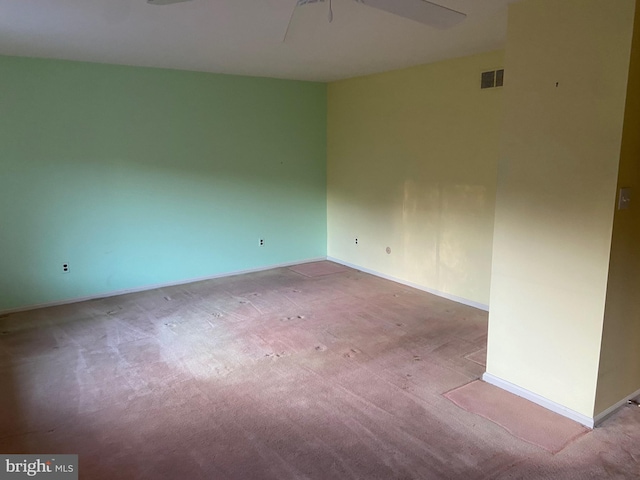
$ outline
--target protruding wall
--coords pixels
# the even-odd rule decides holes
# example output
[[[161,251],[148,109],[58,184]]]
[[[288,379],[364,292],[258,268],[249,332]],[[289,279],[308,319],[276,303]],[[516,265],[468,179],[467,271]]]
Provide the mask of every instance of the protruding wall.
[[[640,8],[637,6],[626,107],[618,181],[618,188],[631,188],[632,194],[630,208],[616,211],[615,215],[605,311],[604,327],[599,369],[595,412],[596,416],[606,412],[609,408],[630,396],[640,395]]]
[[[506,58],[505,109],[502,150],[499,167],[493,254],[487,373],[489,378],[498,379],[549,401],[588,420],[594,414],[616,194],[627,89],[635,0],[527,0],[510,5]]]

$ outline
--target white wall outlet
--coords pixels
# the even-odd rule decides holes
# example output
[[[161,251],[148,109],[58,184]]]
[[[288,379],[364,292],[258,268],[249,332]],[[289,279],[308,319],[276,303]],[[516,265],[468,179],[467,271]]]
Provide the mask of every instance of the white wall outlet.
[[[355,237],[355,245],[358,245],[359,241],[357,237]]]
[[[70,269],[69,267],[69,263],[63,263],[62,266],[62,273],[69,273]]]
[[[265,240],[262,238],[260,238],[259,241],[259,246],[262,247],[265,245]]]

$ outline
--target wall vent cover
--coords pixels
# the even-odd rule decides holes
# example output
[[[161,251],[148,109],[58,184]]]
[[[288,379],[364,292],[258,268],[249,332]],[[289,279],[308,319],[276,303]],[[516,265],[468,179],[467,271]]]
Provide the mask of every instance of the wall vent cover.
[[[502,87],[504,83],[504,69],[499,69],[499,70],[483,72],[481,78],[481,88],[484,89],[498,87]]]

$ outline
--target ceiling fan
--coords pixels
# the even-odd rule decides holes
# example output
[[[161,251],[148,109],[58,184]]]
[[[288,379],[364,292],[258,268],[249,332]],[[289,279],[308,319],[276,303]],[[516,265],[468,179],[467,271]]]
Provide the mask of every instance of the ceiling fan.
[[[426,0],[353,0],[359,3],[402,17],[422,23],[426,25],[441,29],[445,29],[455,26],[466,18],[466,14],[454,10]],[[297,0],[296,7],[328,1],[329,5],[329,21],[333,21],[333,14],[331,6],[333,0]]]
[[[359,3],[405,18],[419,22],[426,25],[440,29],[450,28],[458,24],[466,18],[466,14],[454,10],[426,0],[353,0]],[[287,30],[288,31],[295,8],[311,4],[329,2],[329,23],[333,20],[332,0],[296,0],[289,23]],[[191,0],[147,0],[147,3],[154,5],[165,5],[189,1]]]

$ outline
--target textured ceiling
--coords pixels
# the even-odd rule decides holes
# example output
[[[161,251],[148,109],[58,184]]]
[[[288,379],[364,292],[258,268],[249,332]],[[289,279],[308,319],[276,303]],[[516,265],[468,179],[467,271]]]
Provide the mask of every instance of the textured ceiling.
[[[466,13],[468,18],[455,28],[439,30],[348,0],[333,0],[334,21],[328,23],[328,3],[314,4],[296,8],[294,13],[295,0],[200,0],[164,6],[147,5],[146,0],[0,0],[0,54],[67,59],[73,60],[307,80],[328,81],[380,72],[502,48],[505,42],[508,0],[436,0],[439,4]],[[290,17],[292,21],[285,42],[284,37]]]

